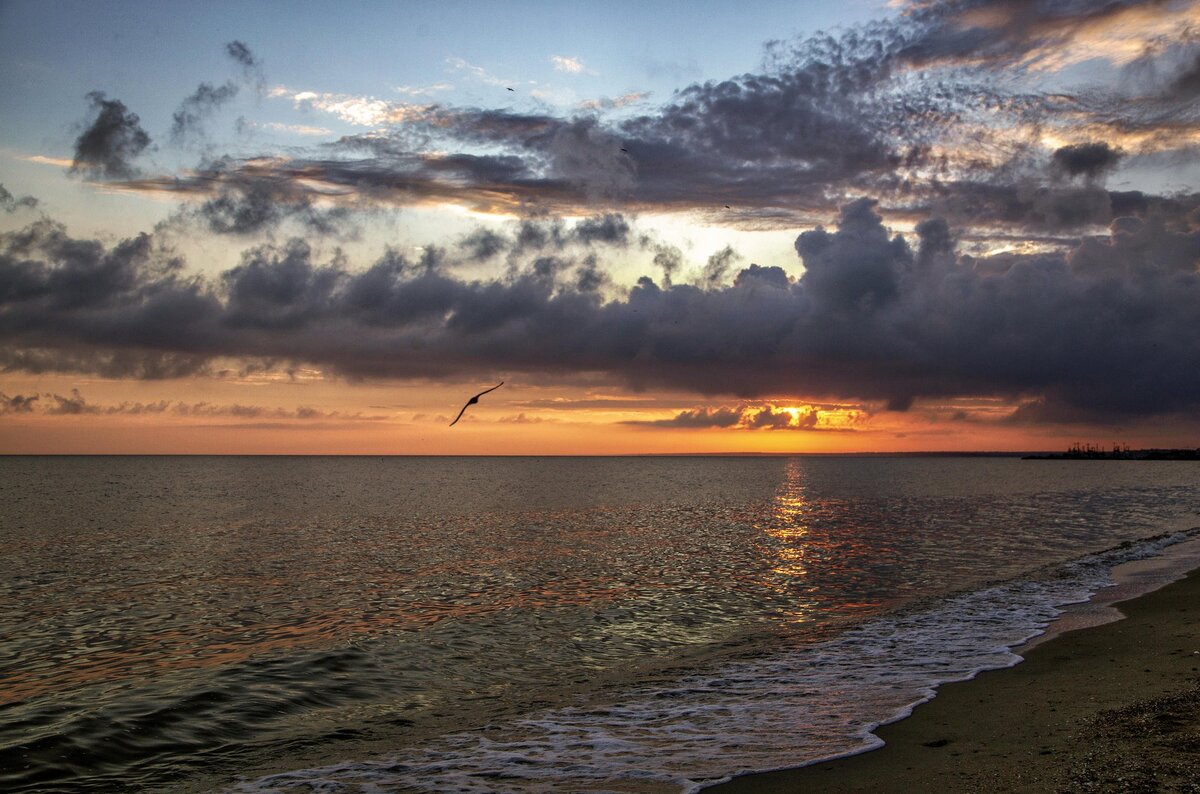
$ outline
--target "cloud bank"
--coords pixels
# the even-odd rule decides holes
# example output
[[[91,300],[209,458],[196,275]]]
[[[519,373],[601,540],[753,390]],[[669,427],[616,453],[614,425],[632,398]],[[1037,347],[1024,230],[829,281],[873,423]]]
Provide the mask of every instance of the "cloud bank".
[[[571,377],[600,372],[635,389],[661,387],[752,399],[773,394],[829,395],[879,401],[902,411],[916,398],[955,395],[1001,395],[1039,399],[1065,409],[1132,416],[1200,408],[1200,338],[1194,318],[1200,296],[1200,230],[1156,218],[1120,217],[1107,235],[1088,238],[1065,254],[970,256],[957,252],[953,229],[940,218],[921,223],[912,241],[888,231],[870,198],[843,207],[834,232],[820,228],[798,234],[795,245],[805,273],[795,280],[779,267],[751,264],[737,271],[731,282],[675,283],[644,276],[626,292],[586,278],[603,246],[623,238],[621,219],[606,215],[568,227],[528,224],[498,241],[463,245],[464,258],[493,245],[510,253],[509,271],[493,279],[469,280],[453,275],[454,252],[433,248],[417,261],[392,250],[364,269],[352,269],[341,255],[319,262],[306,242],[254,246],[216,280],[198,277],[147,234],[112,245],[72,237],[47,219],[0,237],[0,363],[9,370],[88,372],[120,377],[159,378],[211,372],[219,358],[318,366],[347,377],[454,378],[490,373],[534,373]]]
[[[762,68],[726,79],[688,84],[654,108],[639,94],[558,111],[536,104],[468,108],[430,99],[431,90],[402,90],[398,100],[264,85],[262,63],[242,41],[225,47],[245,84],[354,132],[318,144],[218,155],[180,173],[145,173],[141,159],[153,144],[137,114],[97,91],[75,141],[72,173],[118,190],[174,196],[185,202],[177,217],[208,233],[247,240],[238,262],[215,277],[192,273],[156,232],[113,243],[76,238],[48,218],[0,236],[0,366],[17,372],[88,372],[118,377],[166,378],[214,372],[232,360],[265,368],[308,365],[351,378],[457,378],[484,373],[570,378],[601,377],[634,389],[666,388],[758,402],[680,412],[661,426],[815,429],[767,400],[787,394],[857,400],[904,412],[920,399],[976,395],[1024,403],[1028,420],[1156,415],[1200,408],[1200,275],[1200,192],[1123,184],[1142,170],[1165,180],[1199,151],[1200,2],[1193,0],[911,0],[886,20],[768,45]],[[374,262],[352,263],[341,253],[318,257],[307,237],[349,235],[366,208],[446,205],[513,218],[505,231],[485,227],[454,241],[430,241],[416,257],[390,248]],[[636,215],[677,212],[717,226],[793,231],[795,261],[749,263],[728,245],[689,274],[680,248],[635,230]],[[239,90],[232,82],[200,84],[174,115],[171,138],[182,142]],[[453,57],[448,67],[505,95],[512,83]],[[633,284],[616,284],[611,261],[618,256],[647,273]],[[281,243],[253,244],[281,229],[304,235]],[[559,68],[579,75],[582,61],[557,55]],[[33,205],[2,192],[6,212]]]

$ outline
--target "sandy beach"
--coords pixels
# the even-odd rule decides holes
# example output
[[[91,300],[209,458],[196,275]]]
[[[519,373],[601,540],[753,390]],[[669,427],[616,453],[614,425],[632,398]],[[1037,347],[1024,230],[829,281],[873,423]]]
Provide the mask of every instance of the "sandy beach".
[[[985,672],[971,680],[942,686],[935,699],[918,707],[910,717],[877,730],[886,746],[868,753],[792,770],[742,776],[705,790],[721,794],[766,794],[808,791],[1200,791],[1200,570],[1190,575],[1159,590],[1118,604],[1127,619],[1064,633],[1023,653],[1027,660],[1011,668]]]

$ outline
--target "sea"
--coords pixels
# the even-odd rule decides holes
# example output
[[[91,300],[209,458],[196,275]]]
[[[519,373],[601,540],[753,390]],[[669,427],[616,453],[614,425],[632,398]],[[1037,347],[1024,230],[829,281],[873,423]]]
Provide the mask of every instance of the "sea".
[[[0,476],[0,791],[441,792],[693,792],[742,772],[792,767],[877,747],[872,730],[935,695],[937,685],[1019,662],[1021,645],[1113,582],[1114,567],[1200,545],[1200,462],[1028,461],[1014,457],[2,457]]]

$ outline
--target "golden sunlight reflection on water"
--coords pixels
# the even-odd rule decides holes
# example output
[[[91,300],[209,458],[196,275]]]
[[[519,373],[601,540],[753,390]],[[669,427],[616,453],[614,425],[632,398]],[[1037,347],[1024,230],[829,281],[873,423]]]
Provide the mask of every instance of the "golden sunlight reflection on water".
[[[789,623],[802,623],[811,621],[816,604],[813,599],[802,596],[810,572],[812,545],[807,515],[812,509],[806,493],[803,462],[790,458],[786,463],[781,480],[777,489],[769,522],[756,524],[772,541],[766,545],[767,553],[773,555],[770,579],[765,583],[788,600],[789,606],[783,609],[781,617]]]
[[[769,559],[770,577],[756,582],[773,590],[783,605],[775,611],[782,623],[797,625],[831,618],[821,606],[822,600],[832,596],[831,587],[843,589],[859,575],[860,561],[881,554],[896,553],[877,531],[860,527],[844,502],[835,498],[816,498],[808,479],[812,463],[800,457],[786,460],[767,520],[753,524],[767,537],[761,547]],[[848,591],[835,594],[840,602],[842,618],[879,611],[890,599],[861,593],[857,598],[846,598]]]

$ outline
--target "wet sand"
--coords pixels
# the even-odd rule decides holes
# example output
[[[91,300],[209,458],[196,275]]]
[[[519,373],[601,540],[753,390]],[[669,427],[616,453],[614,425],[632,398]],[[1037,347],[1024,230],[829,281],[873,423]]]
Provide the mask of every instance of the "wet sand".
[[[1200,570],[1185,578],[1117,606],[1127,619],[1064,633],[1021,654],[1027,659],[1013,668],[984,672],[972,680],[941,686],[935,699],[918,707],[910,717],[877,730],[887,746],[868,753],[792,770],[743,776],[704,791],[714,794],[774,794],[784,792],[907,791],[1086,791],[1091,792],[1200,791]]]

